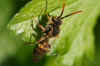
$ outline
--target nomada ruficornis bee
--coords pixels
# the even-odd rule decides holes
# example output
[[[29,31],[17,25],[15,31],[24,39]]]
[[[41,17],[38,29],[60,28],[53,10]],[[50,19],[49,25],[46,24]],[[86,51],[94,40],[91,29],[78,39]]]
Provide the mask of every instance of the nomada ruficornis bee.
[[[47,13],[48,21],[48,25],[47,23],[46,27],[44,27],[41,25],[40,24],[38,25],[44,33],[46,37],[50,38],[55,37],[57,37],[60,32],[60,26],[62,23],[62,19],[63,19],[72,15],[77,14],[83,12],[81,11],[77,11],[67,15],[63,17],[62,17],[64,10],[65,4],[64,2],[63,6],[60,16],[49,16]],[[46,38],[43,38],[45,37],[39,39],[41,40],[37,41],[40,42]]]
[[[50,45],[48,42],[50,38],[58,36],[60,32],[60,26],[62,23],[62,19],[63,19],[72,15],[77,14],[83,11],[77,11],[62,17],[64,10],[65,4],[63,4],[63,6],[60,16],[49,16],[47,13],[48,22],[46,26],[45,27],[40,24],[38,24],[38,27],[42,30],[43,34],[43,36],[41,36],[39,40],[36,42],[38,43],[36,47],[33,52],[33,61],[37,62],[43,58],[44,55],[45,57],[45,54],[49,51]]]

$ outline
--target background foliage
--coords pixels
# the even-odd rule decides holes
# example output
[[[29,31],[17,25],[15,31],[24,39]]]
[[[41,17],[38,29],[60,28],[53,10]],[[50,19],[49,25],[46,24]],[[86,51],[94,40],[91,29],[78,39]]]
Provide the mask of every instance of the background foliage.
[[[61,27],[62,30],[60,34],[60,38],[57,39],[53,44],[54,47],[52,48],[53,52],[55,49],[59,55],[60,56],[54,57],[56,56],[48,56],[39,63],[38,64],[34,64],[32,60],[32,53],[33,47],[27,46],[25,46],[23,41],[19,38],[24,38],[24,41],[28,40],[30,37],[31,36],[27,36],[28,29],[27,31],[26,26],[30,28],[30,26],[25,25],[24,21],[25,22],[31,22],[26,20],[32,20],[32,14],[37,17],[40,12],[42,7],[44,8],[45,4],[45,1],[43,0],[34,0],[29,2],[29,0],[2,0],[4,1],[0,1],[0,15],[1,13],[0,20],[0,62],[1,66],[29,66],[27,65],[34,66],[55,66],[55,65],[58,66],[57,64],[59,61],[59,66],[80,66],[95,65],[99,66],[100,56],[99,47],[100,47],[99,43],[100,39],[100,32],[99,27],[100,29],[100,22],[99,24],[100,19],[99,14],[100,4],[99,6],[100,1],[98,0],[76,0],[69,0],[65,1],[66,3],[67,4],[65,9],[64,14],[65,15],[74,11],[80,10],[84,10],[82,14],[72,16],[63,20],[64,22],[64,23]],[[49,0],[48,8],[48,12],[53,15],[59,15],[61,8],[63,0],[59,2],[58,0]],[[24,34],[20,36],[15,33],[20,29],[26,29],[26,30]],[[8,24],[9,22],[10,29],[13,28],[14,33],[13,33],[6,29]],[[95,61],[93,61],[94,55],[93,57],[94,51],[95,53]],[[21,22],[25,27],[20,27]],[[17,16],[13,17],[17,12]],[[16,23],[18,28],[16,31],[16,25]],[[95,52],[94,50],[94,45],[95,46]],[[27,4],[26,5],[26,6],[23,5]],[[51,4],[52,2],[52,6]],[[17,35],[17,37],[15,36]],[[59,41],[61,42],[58,42]]]

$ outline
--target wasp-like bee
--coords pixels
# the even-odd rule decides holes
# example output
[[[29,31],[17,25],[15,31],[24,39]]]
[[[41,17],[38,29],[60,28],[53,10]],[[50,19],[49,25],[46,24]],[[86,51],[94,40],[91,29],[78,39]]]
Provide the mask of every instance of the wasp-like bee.
[[[43,41],[39,42],[39,43],[33,52],[33,61],[36,62],[40,61],[45,55],[48,51],[49,53],[49,48],[51,47],[49,43],[48,42],[48,38],[45,38]]]
[[[65,4],[63,4],[63,6],[60,16],[50,16],[47,14],[48,21],[46,26],[45,27],[40,24],[38,24],[38,27],[42,30],[43,34],[43,37],[42,35],[38,41],[37,40],[38,43],[36,47],[33,52],[33,60],[36,62],[42,59],[43,57],[43,55],[44,57],[46,53],[49,52],[50,47],[51,47],[49,43],[48,44],[49,39],[52,39],[50,38],[55,37],[59,35],[60,31],[60,27],[62,23],[62,19],[63,19],[69,16],[80,13],[81,12],[83,11],[77,11],[67,15],[63,17],[62,17],[64,10]]]
[[[39,24],[38,26],[41,28],[42,32],[44,32],[44,35],[49,38],[55,37],[58,36],[59,32],[60,34],[60,26],[62,23],[62,19],[63,19],[72,15],[77,14],[83,11],[77,11],[67,15],[63,17],[62,17],[64,10],[65,4],[63,4],[63,6],[60,16],[50,16],[47,14],[48,19],[48,23],[45,28],[44,26],[43,28],[43,26]],[[43,38],[45,37],[41,38],[40,38],[39,42],[45,39]]]

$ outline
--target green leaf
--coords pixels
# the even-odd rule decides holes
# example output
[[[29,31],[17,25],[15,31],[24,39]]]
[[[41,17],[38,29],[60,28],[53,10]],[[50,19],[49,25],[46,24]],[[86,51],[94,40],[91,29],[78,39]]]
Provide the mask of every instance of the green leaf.
[[[52,45],[51,52],[53,52],[58,55],[56,56],[47,56],[44,66],[86,66],[89,60],[89,61],[93,61],[94,55],[94,39],[93,30],[96,23],[96,19],[99,12],[100,2],[99,0],[95,0],[95,3],[94,0],[76,0],[69,0],[64,2],[69,5],[66,5],[65,10],[63,16],[73,12],[76,11],[82,10],[83,12],[79,14],[71,16],[63,20],[62,19],[63,23],[61,26],[61,31],[58,39],[57,37],[55,41],[50,40],[50,42]],[[34,27],[36,24],[38,20],[39,22],[38,16],[41,15],[40,13],[43,8],[45,8],[45,0],[34,0],[32,1],[31,1],[15,15],[9,24],[8,27],[11,31],[12,30],[17,36],[21,36],[24,41],[30,41],[32,34],[33,33],[38,34],[34,31],[36,30],[32,30],[31,24],[33,20]],[[63,2],[64,1],[60,2],[57,0],[49,0],[48,3],[48,7],[47,12],[51,15],[56,16],[60,14],[61,10],[61,7]],[[32,39],[31,41],[35,42],[36,37],[32,37]],[[88,61],[87,62],[83,62],[86,61]],[[34,15],[34,19],[33,17]],[[41,17],[43,17],[42,15]]]
[[[38,16],[39,16],[42,10],[45,9],[46,5],[45,0],[40,1],[42,0],[38,1],[40,0],[36,1],[38,0],[33,0],[35,1],[30,1],[25,7],[21,9],[19,13],[17,13],[11,21],[9,25],[8,24],[8,29],[9,27],[11,31],[12,29],[14,33],[15,32],[16,35],[18,35],[22,36],[25,41],[30,41],[30,38],[32,34],[33,33],[35,32],[33,31],[31,26],[32,20],[35,25],[38,21],[37,15]],[[48,12],[49,12],[59,7],[59,5],[57,5],[54,3],[52,2],[54,1],[50,1],[49,3],[48,1]],[[49,6],[49,4],[50,4],[53,3],[52,6]],[[32,41],[34,41],[35,40],[33,36]],[[58,4],[60,4],[59,1]],[[50,8],[52,9],[49,9]]]

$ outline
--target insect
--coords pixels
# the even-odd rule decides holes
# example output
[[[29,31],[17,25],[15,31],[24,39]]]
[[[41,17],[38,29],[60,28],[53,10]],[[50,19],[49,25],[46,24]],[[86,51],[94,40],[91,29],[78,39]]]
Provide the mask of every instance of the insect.
[[[60,27],[62,23],[62,19],[63,19],[72,15],[77,14],[83,11],[77,11],[67,15],[63,17],[62,17],[64,10],[65,4],[63,4],[62,10],[60,15],[58,16],[49,16],[47,13],[48,22],[46,26],[45,27],[40,24],[38,24],[38,27],[42,30],[43,34],[43,37],[42,35],[38,41],[37,40],[38,43],[34,51],[33,52],[33,61],[37,62],[38,61],[42,59],[43,57],[43,55],[44,57],[46,53],[50,51],[49,50],[51,47],[49,43],[48,44],[49,39],[52,39],[50,38],[55,37],[59,35],[60,31]]]
[[[41,42],[39,43],[33,52],[33,57],[34,55],[33,60],[34,62],[38,62],[39,61],[44,57],[47,52],[49,52],[50,44],[48,44],[48,38],[46,38]]]
[[[47,15],[48,19],[48,23],[46,27],[43,27],[43,26],[39,24],[39,26],[44,33],[45,37],[49,37],[47,38],[57,37],[59,35],[60,31],[60,27],[62,23],[62,19],[63,19],[72,15],[77,14],[83,12],[81,11],[77,11],[67,15],[63,17],[62,17],[64,10],[65,4],[64,2],[63,6],[60,16],[51,16]],[[41,39],[37,42],[40,42],[45,39],[44,37],[43,38],[39,38]]]

